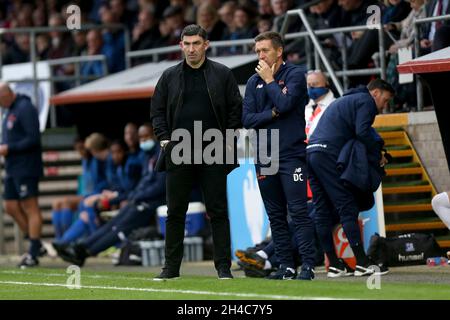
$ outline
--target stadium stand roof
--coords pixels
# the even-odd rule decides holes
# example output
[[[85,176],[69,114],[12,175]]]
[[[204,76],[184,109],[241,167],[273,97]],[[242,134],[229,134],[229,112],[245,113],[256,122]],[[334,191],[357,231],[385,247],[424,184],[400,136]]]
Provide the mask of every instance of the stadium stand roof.
[[[443,72],[450,71],[450,47],[448,47],[437,51],[420,57],[404,63],[397,66],[399,73],[430,73]]]
[[[51,104],[56,105],[61,105],[100,102],[103,101],[111,101],[150,98],[151,98],[155,87],[164,70],[180,62],[178,61],[164,61],[156,63],[146,63],[115,74],[113,74],[52,96],[50,99]],[[257,60],[256,54],[249,54],[247,55],[242,55],[222,57],[215,57],[210,59],[221,63],[233,69]]]

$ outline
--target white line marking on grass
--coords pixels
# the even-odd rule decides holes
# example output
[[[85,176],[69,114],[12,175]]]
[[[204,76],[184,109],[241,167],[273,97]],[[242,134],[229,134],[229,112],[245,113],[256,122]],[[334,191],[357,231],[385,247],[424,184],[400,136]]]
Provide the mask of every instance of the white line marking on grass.
[[[101,286],[89,286],[81,285],[80,288],[83,289],[100,289],[104,290],[127,291],[152,292],[165,293],[193,294],[196,295],[212,295],[247,298],[257,298],[291,300],[345,300],[343,299],[334,298],[328,297],[311,297],[299,296],[277,295],[258,294],[250,293],[217,292],[211,291],[180,290],[172,289],[139,288],[127,287]],[[0,284],[22,285],[29,286],[59,287],[63,287],[67,288],[67,284],[47,283],[26,282],[8,281],[0,281]]]

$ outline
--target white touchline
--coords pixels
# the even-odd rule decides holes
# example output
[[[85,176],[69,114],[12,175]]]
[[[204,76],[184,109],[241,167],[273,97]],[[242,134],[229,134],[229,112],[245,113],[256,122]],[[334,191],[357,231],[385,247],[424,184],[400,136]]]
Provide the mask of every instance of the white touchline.
[[[232,296],[240,297],[245,298],[261,298],[274,299],[297,300],[347,300],[345,299],[334,298],[328,297],[313,297],[297,296],[275,295],[258,294],[248,293],[217,292],[211,291],[178,290],[172,289],[139,288],[127,287],[101,286],[95,286],[81,285],[80,288],[83,289],[100,289],[105,290],[128,291],[174,293],[186,294],[207,295]],[[11,281],[0,281],[0,284],[26,285],[33,286],[60,287],[67,287],[67,284],[49,283],[23,282]]]

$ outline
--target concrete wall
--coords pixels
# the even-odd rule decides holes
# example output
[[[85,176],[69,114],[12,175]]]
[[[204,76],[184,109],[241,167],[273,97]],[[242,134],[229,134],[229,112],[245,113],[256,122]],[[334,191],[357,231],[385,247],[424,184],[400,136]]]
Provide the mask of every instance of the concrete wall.
[[[424,112],[408,113],[409,120],[406,129],[413,143],[416,150],[424,165],[430,177],[438,192],[450,190],[450,173],[448,167],[436,118],[435,111],[428,111]]]

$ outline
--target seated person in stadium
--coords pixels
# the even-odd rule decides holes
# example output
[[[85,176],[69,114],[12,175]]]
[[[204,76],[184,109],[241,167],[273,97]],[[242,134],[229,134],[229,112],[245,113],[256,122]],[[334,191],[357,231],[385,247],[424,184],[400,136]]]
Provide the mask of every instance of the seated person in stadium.
[[[142,165],[137,159],[127,158],[126,147],[121,141],[116,141],[111,144],[110,153],[106,162],[106,172],[108,184],[108,188],[97,194],[92,195],[86,198],[80,206],[80,213],[79,218],[61,238],[53,243],[54,248],[55,247],[70,243],[78,239],[84,235],[89,235],[96,231],[103,221],[98,216],[99,211],[114,209],[118,209],[121,202],[127,198],[129,192],[135,188],[141,177]]]
[[[90,195],[101,192],[106,185],[106,178],[105,167],[94,157],[91,154],[85,146],[85,141],[81,139],[77,139],[74,144],[74,148],[81,155],[82,173],[79,182],[80,184],[79,195],[66,197],[60,200],[56,200],[53,204],[52,220],[55,231],[55,236],[56,240],[60,240],[63,235],[69,228],[72,224],[79,205],[84,198]]]
[[[159,146],[157,145],[153,130],[150,124],[144,124],[139,129],[139,135],[141,146],[145,153],[146,159],[143,169],[142,177],[138,185],[129,195],[127,199],[127,205],[120,209],[119,214],[87,238],[78,243],[63,248],[59,248],[58,255],[64,260],[82,267],[87,257],[94,256],[103,251],[116,244],[121,240],[126,238],[132,231],[138,228],[150,225],[155,219],[156,208],[165,203],[165,172],[156,172],[154,169],[159,153]]]
[[[450,191],[446,191],[448,192],[443,192],[438,194],[433,197],[432,201],[432,205],[433,209],[436,214],[442,221],[447,227],[450,231]]]
[[[124,140],[126,144],[128,149],[128,153],[127,155],[129,159],[137,159],[141,164],[142,162],[144,153],[140,146],[138,132],[138,126],[134,123],[130,122],[125,125],[124,130]]]

